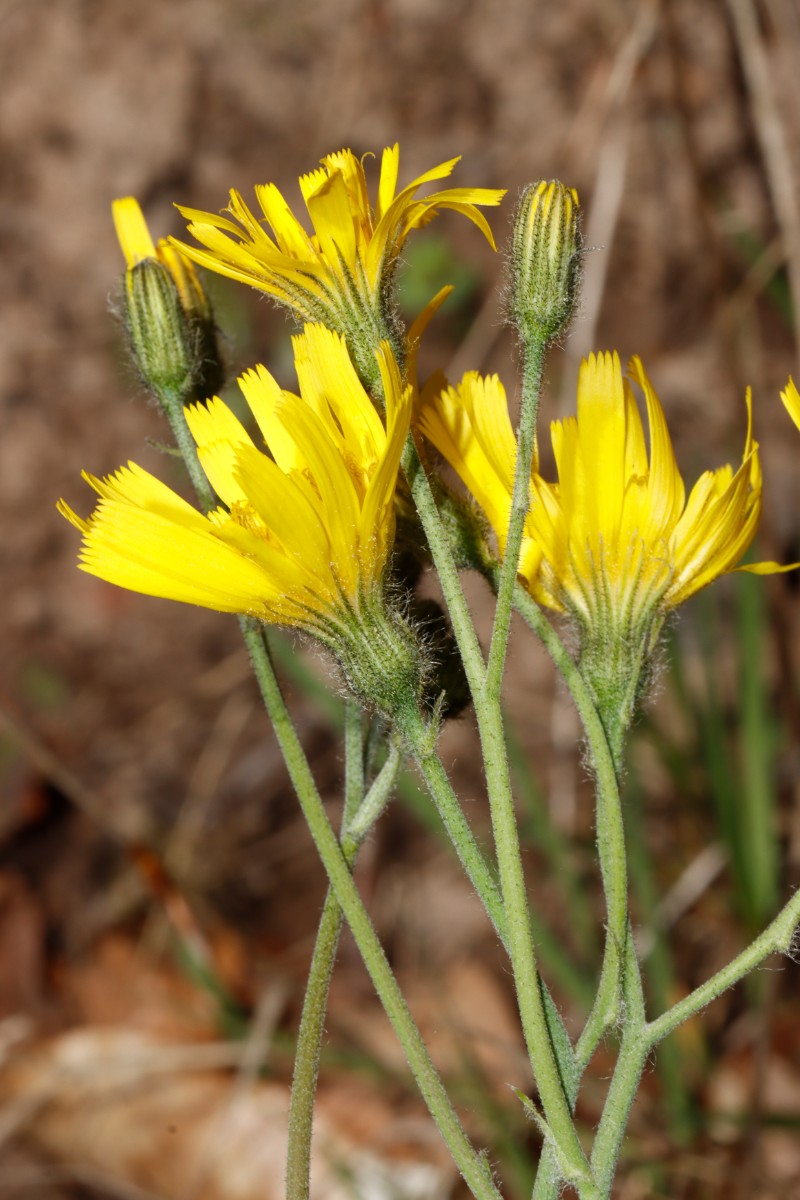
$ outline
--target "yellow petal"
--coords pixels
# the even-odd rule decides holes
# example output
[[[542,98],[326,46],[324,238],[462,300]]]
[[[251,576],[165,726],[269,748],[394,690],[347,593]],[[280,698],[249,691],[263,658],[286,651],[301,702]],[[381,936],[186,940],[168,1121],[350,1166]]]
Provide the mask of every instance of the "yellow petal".
[[[191,433],[197,445],[199,458],[213,490],[227,506],[246,499],[235,473],[239,445],[252,445],[252,440],[244,427],[223,401],[216,397],[203,404],[195,404],[183,410]]]
[[[326,177],[316,190],[307,196],[306,203],[319,243],[320,251],[332,267],[337,271],[341,259],[352,275],[356,275],[357,245],[354,218],[347,188],[342,173],[337,171]]]
[[[141,508],[197,531],[205,530],[206,519],[191,505],[156,477],[134,463],[130,462],[114,473],[101,479],[83,471],[82,476],[103,499],[116,500]]]
[[[132,268],[139,262],[156,256],[155,246],[137,200],[131,196],[113,201],[112,206],[112,215],[118,240],[128,267]]]
[[[363,470],[369,470],[378,459],[386,439],[384,427],[351,362],[344,338],[321,325],[307,324],[303,333],[293,339],[295,362],[301,393],[327,427],[332,440],[345,448]]]
[[[392,147],[385,147],[382,156],[377,205],[375,211],[375,219],[377,223],[390,206],[395,196],[399,169],[399,146],[396,142]]]
[[[647,502],[648,519],[640,534],[647,540],[654,540],[673,528],[683,510],[685,499],[685,490],[682,478],[678,469],[663,409],[640,360],[637,355],[629,362],[629,372],[643,390],[647,404],[651,446]]]
[[[258,567],[219,540],[210,530],[199,531],[168,519],[160,514],[118,501],[102,501],[93,517],[81,551],[81,568],[119,586],[151,595],[186,602],[227,612],[264,613],[264,595],[269,593],[269,582]]]
[[[257,511],[271,535],[278,539],[287,555],[305,563],[310,572],[322,575],[329,569],[331,551],[328,539],[318,511],[310,504],[307,494],[293,477],[284,473],[277,464],[250,444],[237,446],[235,471],[240,490]]]
[[[780,393],[782,401],[786,409],[796,426],[800,429],[800,394],[791,376],[788,380],[786,388]]]
[[[620,362],[615,354],[591,355],[582,362],[579,374],[577,403],[580,456],[575,465],[576,508],[580,508],[587,524],[598,532],[602,530],[605,543],[616,543],[621,516],[625,481],[624,471],[628,421]]]
[[[256,185],[255,192],[263,212],[273,231],[279,248],[283,253],[301,259],[316,257],[316,252],[307,233],[292,212],[282,194],[275,184],[270,183],[265,185]]]
[[[284,393],[274,378],[263,365],[259,364],[246,371],[238,379],[239,386],[254,416],[271,454],[284,472],[302,469],[304,462],[290,429],[277,413],[284,400]]]

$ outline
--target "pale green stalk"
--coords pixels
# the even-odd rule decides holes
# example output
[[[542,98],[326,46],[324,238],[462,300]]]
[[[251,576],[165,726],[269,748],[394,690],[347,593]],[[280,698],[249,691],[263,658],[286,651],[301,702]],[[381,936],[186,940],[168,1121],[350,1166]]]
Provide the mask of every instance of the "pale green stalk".
[[[592,1148],[591,1163],[599,1197],[604,1200],[610,1196],[615,1170],[628,1117],[650,1048],[648,1039],[641,979],[633,938],[629,935],[626,941],[623,975],[623,998],[625,1010],[622,1038],[617,1061],[601,1119]]]
[[[575,1182],[587,1174],[585,1158],[572,1120],[571,1107],[552,1047],[540,1034],[546,1019],[539,978],[510,777],[501,705],[501,689],[520,552],[530,500],[530,481],[534,450],[541,378],[547,338],[530,338],[523,343],[525,357],[520,417],[517,433],[517,453],[509,523],[504,558],[497,581],[497,600],[494,624],[483,688],[474,698],[482,745],[503,898],[509,924],[511,957],[524,1035],[548,1124],[551,1129],[562,1171]]]
[[[610,1196],[613,1178],[629,1114],[647,1057],[661,1040],[761,964],[773,953],[791,954],[800,920],[800,891],[796,891],[773,921],[756,940],[710,979],[658,1018],[648,1023],[645,1018],[639,973],[632,938],[627,941],[623,993],[625,1009],[623,1036],[618,1059],[591,1155],[591,1164],[601,1200]]]
[[[293,1072],[288,1130],[286,1178],[286,1200],[307,1200],[310,1189],[311,1148],[314,1107],[329,991],[343,922],[343,914],[333,890],[329,888],[323,908],[311,962],[298,1033]],[[363,793],[363,747],[361,711],[354,700],[347,702],[345,747],[346,753],[345,810],[342,835],[342,846],[348,866],[352,867],[361,844],[388,801],[401,763],[401,755],[398,746],[392,747],[382,768],[365,797]]]
[[[516,585],[513,600],[520,614],[542,643],[564,679],[582,722],[595,774],[597,791],[597,837],[602,880],[606,900],[608,925],[605,956],[600,989],[587,1025],[576,1047],[578,1059],[586,1066],[605,1030],[616,1021],[619,1010],[619,967],[627,933],[628,912],[626,855],[620,795],[614,756],[592,697],[577,665],[555,630],[538,605],[521,585]]]
[[[798,889],[771,923],[749,946],[707,981],[647,1026],[648,1045],[653,1047],[681,1024],[698,1013],[711,1002],[761,964],[774,952],[792,956],[795,945],[796,932],[800,921],[800,889]]]
[[[550,622],[524,588],[517,583],[514,594],[515,605],[523,618],[542,643],[564,679],[580,716],[589,747],[596,780],[598,850],[608,918],[604,956],[597,993],[589,1017],[575,1049],[578,1083],[605,1032],[618,1019],[620,1007],[620,966],[623,950],[628,939],[627,875],[622,814],[615,760],[594,702],[577,665]],[[533,1200],[555,1200],[561,1188],[561,1175],[552,1149],[545,1145],[533,1192]],[[573,1109],[577,1096],[577,1086],[568,1099]]]
[[[179,452],[183,460],[202,509],[206,514],[216,506],[216,499],[200,463],[195,444],[184,414],[184,401],[188,402],[187,398],[168,393],[157,394],[157,399],[175,438]]]
[[[459,858],[499,937],[505,948],[509,950],[509,937],[507,917],[498,885],[475,840],[473,833],[435,748],[435,732],[424,721],[417,708],[402,713],[398,726],[408,744],[431,797]]]
[[[580,1196],[608,1198],[627,1121],[647,1056],[662,1039],[762,963],[773,952],[791,953],[800,917],[800,891],[796,892],[768,928],[727,966],[661,1016],[650,1023],[646,1022],[639,967],[627,921],[624,839],[614,757],[597,711],[579,670],[553,628],[530,596],[518,585],[515,600],[520,613],[542,641],[564,677],[582,718],[598,783],[598,840],[609,921],[604,965],[596,1003],[575,1049],[579,1073],[585,1068],[605,1030],[619,1015],[619,969],[622,962],[622,1007],[623,1033],[618,1059],[590,1159],[594,1181],[586,1191],[578,1186]],[[560,1173],[550,1147],[545,1148],[533,1193],[534,1200],[555,1200],[561,1189]]]
[[[342,832],[349,828],[350,822],[364,799],[365,785],[365,765],[363,719],[361,707],[354,698],[350,697],[345,702],[344,742],[345,758],[345,773],[344,806],[342,822]]]
[[[483,687],[485,676],[484,660],[463,590],[447,534],[442,525],[430,483],[421,463],[412,435],[409,435],[403,455],[402,465],[420,518],[436,569],[471,692],[474,697]]]

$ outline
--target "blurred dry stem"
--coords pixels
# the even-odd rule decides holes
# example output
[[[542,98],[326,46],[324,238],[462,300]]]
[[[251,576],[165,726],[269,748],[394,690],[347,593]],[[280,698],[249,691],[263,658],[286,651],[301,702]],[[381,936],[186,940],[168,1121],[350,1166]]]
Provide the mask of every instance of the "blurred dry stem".
[[[798,181],[793,168],[783,119],[773,90],[770,66],[759,27],[758,12],[753,0],[727,0],[736,33],[738,50],[752,102],[752,109],[777,220],[780,227],[794,305],[794,328],[796,356],[800,361],[800,206],[798,202]],[[795,56],[798,49],[798,38],[794,37]]]

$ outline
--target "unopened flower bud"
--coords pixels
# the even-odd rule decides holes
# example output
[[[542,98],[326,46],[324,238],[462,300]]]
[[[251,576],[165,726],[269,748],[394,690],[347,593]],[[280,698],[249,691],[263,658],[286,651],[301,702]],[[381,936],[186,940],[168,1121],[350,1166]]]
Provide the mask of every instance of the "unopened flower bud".
[[[153,242],[137,200],[128,197],[114,202],[112,211],[117,233],[127,264],[124,286],[125,321],[134,360],[146,386],[163,403],[186,403],[193,398],[203,399],[219,390],[224,380],[212,308],[192,263],[165,239]]]
[[[192,393],[195,359],[196,339],[180,303],[178,291],[168,269],[154,258],[146,258],[128,270],[125,278],[124,297],[125,323],[135,364],[146,387],[160,400],[182,402]]]
[[[581,244],[580,229],[580,212],[577,192],[557,181],[543,181],[525,187],[516,213],[511,250],[511,316],[524,342],[537,341],[550,342],[564,330],[570,321],[577,297],[578,265]]]

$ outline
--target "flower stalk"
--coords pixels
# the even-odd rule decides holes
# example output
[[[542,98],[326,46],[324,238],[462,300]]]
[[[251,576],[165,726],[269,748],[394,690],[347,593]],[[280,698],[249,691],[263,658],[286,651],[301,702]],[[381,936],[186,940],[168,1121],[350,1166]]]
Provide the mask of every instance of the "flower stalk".
[[[313,950],[298,1033],[292,1081],[287,1144],[286,1200],[307,1200],[310,1192],[311,1151],[314,1105],[329,991],[344,919],[343,911],[333,891],[329,889],[325,899]],[[395,783],[402,758],[399,746],[391,746],[384,764],[368,792],[364,795],[362,713],[353,700],[347,704],[345,741],[346,763],[345,804],[341,842],[346,862],[352,868],[365,838],[385,807]]]

